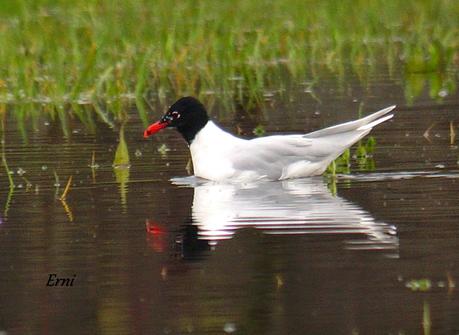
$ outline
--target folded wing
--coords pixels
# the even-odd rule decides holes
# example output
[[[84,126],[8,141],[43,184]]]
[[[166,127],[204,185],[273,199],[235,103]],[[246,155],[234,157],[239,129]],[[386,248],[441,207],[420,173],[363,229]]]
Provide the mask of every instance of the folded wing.
[[[251,171],[260,176],[273,180],[280,179],[303,177],[323,173],[327,166],[345,150],[370,132],[374,126],[391,118],[392,114],[386,115],[396,107],[391,106],[361,119],[344,123],[303,135],[284,135],[263,137],[243,142],[234,148],[233,168],[237,171]]]

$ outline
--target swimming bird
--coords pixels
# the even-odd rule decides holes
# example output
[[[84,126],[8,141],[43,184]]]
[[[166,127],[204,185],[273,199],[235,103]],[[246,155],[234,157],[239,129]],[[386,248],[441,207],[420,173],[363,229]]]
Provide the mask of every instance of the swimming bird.
[[[159,121],[150,125],[144,132],[145,138],[165,128],[174,128],[181,134],[188,144],[190,149],[195,176],[214,181],[231,181],[242,182],[258,180],[280,180],[305,177],[322,174],[330,163],[349,147],[369,133],[373,127],[393,117],[390,113],[396,106],[391,106],[360,119],[333,126],[306,134],[290,135],[276,135],[261,137],[253,139],[243,139],[235,136],[223,130],[210,120],[205,107],[198,99],[191,97],[182,97],[173,104]]]

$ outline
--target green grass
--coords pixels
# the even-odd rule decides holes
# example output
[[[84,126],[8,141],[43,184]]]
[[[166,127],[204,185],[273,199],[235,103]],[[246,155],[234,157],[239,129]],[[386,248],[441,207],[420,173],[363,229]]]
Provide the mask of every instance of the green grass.
[[[325,70],[336,74],[345,80],[345,65],[349,64],[362,81],[382,63],[389,73],[398,72],[397,64],[402,63],[406,81],[405,88],[408,101],[422,90],[427,73],[432,96],[438,97],[440,90],[455,90],[454,68],[459,56],[459,2],[455,0],[433,1],[418,0],[398,1],[377,0],[363,1],[272,1],[266,0],[198,1],[142,0],[132,1],[110,0],[10,0],[0,2],[0,104],[35,106],[65,121],[65,113],[72,111],[82,118],[87,111],[80,105],[102,106],[118,117],[126,103],[136,102],[142,120],[147,121],[144,102],[155,98],[164,104],[166,98],[189,94],[205,97],[216,95],[224,101],[237,99],[256,102],[262,99],[264,92],[285,87],[286,82],[315,78]]]

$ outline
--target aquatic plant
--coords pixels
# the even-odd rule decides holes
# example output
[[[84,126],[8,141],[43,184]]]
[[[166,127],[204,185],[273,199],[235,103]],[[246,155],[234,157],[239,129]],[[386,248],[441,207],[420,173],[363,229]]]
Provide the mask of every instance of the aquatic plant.
[[[116,150],[114,159],[113,164],[113,168],[117,184],[119,184],[120,200],[123,207],[123,211],[126,211],[127,205],[127,197],[128,187],[130,172],[130,160],[128,147],[125,139],[124,130],[124,125],[122,125],[119,131],[119,142]]]

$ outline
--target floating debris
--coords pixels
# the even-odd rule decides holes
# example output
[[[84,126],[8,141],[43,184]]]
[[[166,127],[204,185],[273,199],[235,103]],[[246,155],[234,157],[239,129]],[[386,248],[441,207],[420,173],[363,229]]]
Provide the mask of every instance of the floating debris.
[[[70,189],[71,184],[73,177],[74,176],[70,176],[67,183],[65,188],[61,196],[60,195],[60,200],[65,200],[68,193]]]
[[[160,147],[158,147],[157,151],[163,156],[167,155],[167,152],[171,150],[167,147],[167,145],[163,143]]]
[[[26,173],[26,171],[20,167],[19,167],[17,171],[16,170],[17,175],[22,176]]]
[[[60,187],[59,177],[56,172],[55,170],[54,173],[55,181],[54,186],[58,188]],[[56,191],[57,193],[57,190]]]
[[[99,164],[98,165],[95,161],[95,151],[93,151],[92,154],[91,164],[88,166],[92,169],[98,169],[100,167]]]
[[[430,136],[430,132],[433,127],[434,127],[436,123],[435,122],[429,126],[427,130],[423,133],[423,137],[430,142],[431,142]]]
[[[430,280],[428,279],[413,279],[406,283],[405,286],[413,291],[425,292],[430,290],[432,286],[432,284]]]
[[[284,285],[284,281],[283,278],[281,274],[276,274],[275,278],[276,284],[277,289],[279,289]]]
[[[135,154],[135,156],[139,158],[140,157],[143,155],[142,151],[139,149],[137,149],[134,154]]]
[[[27,192],[31,189],[33,185],[32,184],[27,178],[23,177],[22,178],[26,184],[26,190]]]
[[[229,322],[224,325],[223,329],[225,332],[230,334],[235,332],[236,330],[236,325],[234,323],[230,322]]]
[[[447,96],[448,96],[448,91],[445,89],[443,89],[439,91],[438,94],[439,97],[443,98]]]

